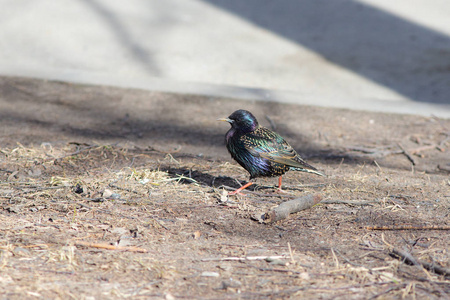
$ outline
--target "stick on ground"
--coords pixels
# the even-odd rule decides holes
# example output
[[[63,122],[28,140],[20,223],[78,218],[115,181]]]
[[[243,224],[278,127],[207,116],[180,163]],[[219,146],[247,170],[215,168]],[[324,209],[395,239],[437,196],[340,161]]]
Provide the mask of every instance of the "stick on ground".
[[[252,260],[250,261],[263,260],[271,260],[282,259],[287,258],[287,256],[281,255],[277,256],[257,256],[237,257],[233,257],[213,258],[206,258],[199,260],[202,261],[245,261]]]
[[[414,225],[396,225],[384,226],[380,226],[374,225],[376,226],[366,226],[365,228],[368,230],[450,230],[450,226],[442,225],[418,225],[420,226]]]
[[[310,194],[305,196],[288,201],[284,202],[272,210],[264,214],[262,217],[263,222],[267,224],[279,221],[286,218],[291,214],[310,208],[322,200],[322,196],[319,194]]]
[[[407,158],[412,164],[412,165],[416,165],[416,163],[414,159],[410,153],[409,155],[409,153],[399,142],[398,145],[401,150],[402,150],[402,154],[404,154]]]
[[[390,255],[396,258],[400,259],[406,263],[411,265],[415,265],[422,266],[426,269],[430,271],[433,271],[434,273],[446,276],[450,276],[450,270],[448,269],[431,263],[420,261],[411,255],[410,253],[395,248],[391,251]]]
[[[116,246],[105,243],[93,243],[81,241],[77,241],[76,243],[75,241],[75,245],[80,246],[96,248],[110,250],[117,250],[122,251],[137,252],[144,253],[148,252],[148,250],[141,248],[132,246],[126,247],[120,246]]]

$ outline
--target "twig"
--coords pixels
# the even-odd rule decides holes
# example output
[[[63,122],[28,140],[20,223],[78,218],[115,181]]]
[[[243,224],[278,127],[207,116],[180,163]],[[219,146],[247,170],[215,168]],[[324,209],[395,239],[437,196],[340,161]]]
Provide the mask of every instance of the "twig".
[[[338,200],[324,200],[319,203],[324,204],[343,204],[355,206],[371,206],[374,204],[372,203],[377,203],[377,201],[356,201]]]
[[[393,248],[393,249],[389,254],[393,257],[400,259],[404,262],[411,265],[422,266],[426,269],[430,271],[433,271],[434,273],[446,276],[450,276],[450,269],[449,269],[442,267],[426,262],[420,261],[418,260],[409,253],[395,248]]]
[[[60,161],[65,158],[78,155],[79,154],[87,150],[97,147],[102,147],[98,145],[91,145],[86,147],[85,147],[74,152],[64,155],[60,157],[54,158],[56,157],[51,157],[46,160],[49,161],[54,160],[56,161]]]
[[[288,269],[284,269],[270,268],[263,268],[255,266],[251,266],[254,268],[260,271],[267,272],[276,272],[294,274],[300,274],[303,272],[299,271],[296,271]],[[249,266],[245,266],[246,268]]]
[[[120,246],[116,246],[105,243],[94,243],[79,241],[78,241],[74,243],[80,246],[97,248],[101,249],[112,250],[126,251],[144,253],[148,252],[148,250],[141,248],[132,246],[126,247]]]
[[[78,202],[69,202],[75,204],[80,205],[80,206],[90,210],[94,210],[97,212],[105,213],[106,214],[119,216],[123,218],[132,219],[136,219],[136,217],[134,217],[111,211],[106,209],[101,209],[92,207]],[[87,199],[85,200],[89,200],[91,199]],[[102,199],[101,197],[100,199]]]
[[[291,260],[291,263],[295,264],[295,261],[293,255],[293,251],[292,251],[290,243],[288,241],[288,248]]]
[[[292,200],[284,202],[272,210],[268,212],[261,216],[261,220],[266,224],[275,222],[287,218],[291,214],[310,208],[318,203],[322,200],[322,196],[319,194],[311,194]]]
[[[30,189],[32,190],[23,191],[23,190],[18,193],[19,194],[27,194],[40,191],[58,189],[67,188],[67,186],[53,186],[45,187],[31,186],[29,187],[14,187],[12,188],[19,189]]]
[[[431,144],[433,145],[428,145],[416,148],[410,151],[412,155],[418,155],[418,153],[423,151],[436,149],[437,148],[440,146],[436,144]]]
[[[253,260],[251,261],[260,260],[273,260],[286,258],[287,257],[282,255],[280,256],[258,256],[238,257],[234,257],[214,258],[206,258],[199,260],[202,261],[244,261]]]
[[[440,225],[398,225],[384,226],[380,226],[374,225],[376,226],[366,226],[365,229],[370,230],[450,230],[450,226]]]
[[[395,248],[394,247],[386,241],[384,237],[384,233],[381,233],[381,238],[384,244],[390,248],[391,249]]]
[[[363,267],[361,266],[363,265],[355,263],[351,261],[336,249],[331,248],[331,250],[335,253],[336,253],[340,256],[348,263],[351,265],[359,267]],[[337,263],[338,262],[337,260],[337,256],[336,259]]]
[[[36,223],[33,225],[43,227],[53,227],[57,229],[60,229],[60,226],[53,224],[46,224]]]
[[[114,147],[118,145],[120,143],[118,142],[111,144],[105,145],[101,145],[93,144],[95,145],[84,144],[86,143],[81,144],[73,142],[68,143],[71,144],[73,144],[78,146],[81,145],[86,145],[86,147],[77,150],[77,151],[64,155],[60,157],[54,158],[56,157],[52,157],[46,160],[49,161],[53,160],[56,161],[60,161],[68,157],[75,156],[87,150],[89,150],[93,148],[100,148],[106,146],[110,147]]]
[[[381,173],[382,172],[384,171],[382,169],[376,160],[374,160],[374,164],[377,166]]]
[[[397,143],[397,144],[402,151],[402,154],[404,154],[412,164],[412,165],[416,165],[416,163],[414,159],[405,149],[401,144],[402,143]]]
[[[275,299],[284,298],[280,296],[287,295],[291,296],[300,291],[333,291],[346,290],[348,294],[348,292],[359,293],[358,289],[361,289],[367,287],[380,286],[391,285],[394,283],[391,281],[384,282],[372,282],[364,284],[340,287],[330,286],[305,286],[286,289],[277,291],[263,292],[246,292],[239,294],[235,294],[241,299],[252,298],[250,299],[271,298],[277,298]],[[405,288],[406,284],[400,284],[401,288]],[[400,286],[397,283],[395,286],[396,287]],[[264,271],[263,268],[259,270]],[[290,271],[293,273],[297,273],[299,272],[294,272]]]
[[[339,267],[339,262],[333,249],[334,248],[331,248],[331,252],[333,256],[333,259],[335,263],[335,268],[338,269]]]
[[[125,191],[139,195],[141,194],[139,193],[134,190],[127,188],[120,187],[112,183],[111,182],[108,186],[112,188],[114,188]]]
[[[35,244],[33,245],[28,245],[20,246],[23,248],[49,248],[49,245],[47,244]]]
[[[379,148],[372,148],[360,147],[356,146],[354,147],[347,147],[346,149],[350,151],[354,151],[359,152],[370,154],[385,153],[391,152],[392,151],[382,150]],[[384,149],[388,149],[394,147],[392,146],[389,146],[385,147],[381,147]]]
[[[361,152],[369,155],[372,157],[383,157],[395,154],[399,154],[403,153],[403,151],[398,149],[394,150],[382,150],[379,148],[373,148],[355,147],[349,147],[345,149],[348,151],[352,151]],[[390,146],[386,147],[382,147],[385,149],[388,149],[393,147],[394,146]]]
[[[399,284],[395,286],[389,288],[384,291],[380,292],[369,298],[369,300],[372,300],[378,298],[387,294],[393,291],[399,290],[404,288],[408,285],[405,283],[401,284]]]

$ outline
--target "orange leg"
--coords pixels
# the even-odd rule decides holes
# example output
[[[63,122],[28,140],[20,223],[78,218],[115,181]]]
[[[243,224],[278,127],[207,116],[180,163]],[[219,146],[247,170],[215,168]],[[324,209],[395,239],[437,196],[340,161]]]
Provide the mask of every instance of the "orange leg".
[[[282,187],[282,176],[280,176],[278,182],[278,189],[281,193],[282,190],[281,185]]]
[[[244,195],[240,192],[254,183],[250,182],[232,192],[229,192],[228,195],[233,195],[237,194]]]

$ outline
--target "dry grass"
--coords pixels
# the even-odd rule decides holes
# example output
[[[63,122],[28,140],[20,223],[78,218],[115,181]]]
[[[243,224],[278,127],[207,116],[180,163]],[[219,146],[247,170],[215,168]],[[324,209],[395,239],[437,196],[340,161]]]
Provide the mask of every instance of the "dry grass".
[[[2,148],[2,169],[6,170],[1,179],[2,226],[0,267],[1,271],[0,290],[9,298],[34,297],[79,299],[91,296],[98,298],[157,297],[185,297],[189,295],[207,298],[266,298],[329,297],[338,298],[438,298],[448,296],[450,280],[418,266],[409,266],[388,255],[394,247],[405,249],[419,259],[449,268],[449,239],[442,239],[438,231],[366,231],[362,225],[427,224],[442,224],[442,217],[449,208],[448,197],[441,197],[435,192],[449,187],[445,179],[429,181],[427,174],[412,174],[412,191],[405,192],[406,184],[398,179],[398,171],[385,171],[381,174],[376,166],[356,166],[355,173],[344,169],[328,178],[304,188],[306,192],[321,192],[329,201],[346,199],[345,204],[324,204],[272,226],[258,224],[250,219],[251,211],[268,209],[288,196],[265,194],[269,201],[261,202],[257,194],[265,191],[250,192],[247,197],[233,200],[238,205],[224,206],[219,205],[222,180],[217,174],[240,174],[239,168],[229,163],[215,163],[152,151],[144,151],[112,145],[68,145],[60,147],[26,147],[22,145],[12,149]],[[281,255],[286,258],[271,260],[242,260],[238,262],[203,258],[245,257],[254,255]],[[363,205],[363,201],[370,202],[369,208]],[[288,180],[288,184],[296,184],[295,180]],[[413,184],[428,181],[428,185]],[[420,197],[426,194],[429,201]],[[226,184],[234,183],[228,178]]]
[[[433,266],[450,269],[450,241],[448,233],[450,204],[449,159],[449,120],[267,103],[242,102],[234,100],[85,86],[17,78],[0,78],[0,259],[0,293],[4,299],[174,299],[297,299],[301,298],[364,299],[442,299],[450,296],[450,278],[433,270]],[[224,191],[237,188],[248,179],[247,174],[231,160],[223,146],[224,124],[214,121],[238,108],[250,109],[263,123],[265,114],[277,125],[277,130],[316,167],[327,174],[327,178],[292,172],[283,177],[285,194],[273,194],[276,178],[261,179],[246,192],[247,196],[223,197]],[[274,224],[260,224],[252,218],[256,212],[267,212],[281,203],[311,193],[320,193],[325,200],[310,209],[302,211]],[[411,254],[418,264],[409,266],[406,259],[395,255],[396,249]]]

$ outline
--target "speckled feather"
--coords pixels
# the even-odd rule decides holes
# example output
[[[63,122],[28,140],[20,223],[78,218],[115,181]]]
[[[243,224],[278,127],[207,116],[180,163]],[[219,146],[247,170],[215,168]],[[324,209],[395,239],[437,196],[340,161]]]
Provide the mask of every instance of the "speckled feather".
[[[228,121],[233,127],[227,132],[226,139],[227,148],[233,158],[245,169],[250,173],[250,178],[280,176],[290,170],[294,170],[313,173],[324,176],[317,169],[306,163],[288,143],[285,139],[278,134],[266,128],[259,126],[257,120],[250,112],[243,110],[238,110],[228,117]]]

